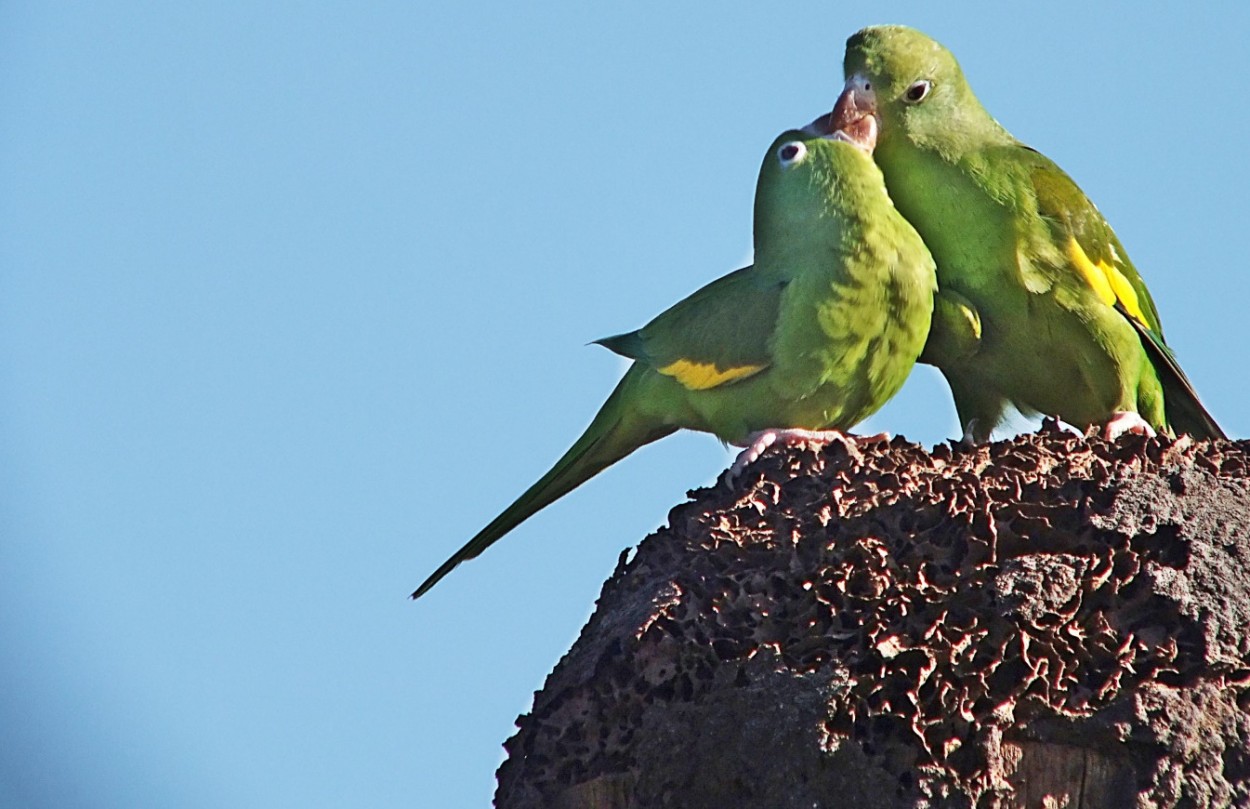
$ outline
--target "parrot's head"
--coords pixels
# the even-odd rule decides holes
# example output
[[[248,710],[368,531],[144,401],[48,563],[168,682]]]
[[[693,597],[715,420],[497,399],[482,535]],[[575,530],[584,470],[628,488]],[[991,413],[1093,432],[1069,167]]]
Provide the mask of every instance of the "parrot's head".
[[[830,221],[875,209],[876,204],[889,203],[883,176],[867,150],[840,135],[816,135],[800,130],[790,130],[778,136],[765,155],[756,189],[755,204],[756,250],[767,247],[766,241],[801,243],[800,234],[823,233],[835,239],[837,228],[828,227]]]
[[[885,150],[904,140],[912,146],[942,150],[950,148],[952,135],[981,128],[986,123],[997,126],[974,96],[956,59],[947,49],[923,33],[905,26],[869,26],[851,36],[847,42],[844,64],[845,85],[831,112],[820,116],[804,130],[820,136],[840,132],[853,141],[877,141]]]

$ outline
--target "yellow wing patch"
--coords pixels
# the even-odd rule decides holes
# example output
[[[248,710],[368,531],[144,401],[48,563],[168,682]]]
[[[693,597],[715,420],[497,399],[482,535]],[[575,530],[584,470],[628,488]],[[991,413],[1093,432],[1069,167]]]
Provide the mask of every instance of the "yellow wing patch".
[[[764,369],[765,365],[752,365],[733,367],[721,370],[713,363],[703,363],[684,359],[680,359],[664,367],[658,368],[659,372],[674,378],[685,387],[692,390],[706,390],[753,375]]]
[[[1095,264],[1088,256],[1075,238],[1069,238],[1068,246],[1068,254],[1074,265],[1102,301],[1111,307],[1120,302],[1128,314],[1144,325],[1149,325],[1141,309],[1135,289],[1119,269],[1101,259]]]

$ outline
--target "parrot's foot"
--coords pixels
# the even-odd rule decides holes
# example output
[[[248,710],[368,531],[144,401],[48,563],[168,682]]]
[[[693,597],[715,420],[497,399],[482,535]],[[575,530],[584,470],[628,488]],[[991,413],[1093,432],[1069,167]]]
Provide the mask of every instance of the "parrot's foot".
[[[769,447],[778,442],[788,446],[804,443],[826,444],[836,441],[843,443],[850,452],[857,452],[856,445],[857,440],[867,441],[888,440],[889,436],[884,433],[866,438],[858,439],[836,430],[817,431],[793,428],[768,430],[752,433],[747,436],[747,445],[737,457],[727,473],[727,482],[731,483]]]
[[[1151,437],[1156,437],[1156,431],[1137,412],[1116,412],[1102,427],[1100,432],[1103,438],[1109,441],[1114,441],[1126,433],[1134,433]]]
[[[977,424],[978,420],[974,418],[970,420],[965,426],[959,443],[962,448],[969,449],[975,447],[977,443]]]

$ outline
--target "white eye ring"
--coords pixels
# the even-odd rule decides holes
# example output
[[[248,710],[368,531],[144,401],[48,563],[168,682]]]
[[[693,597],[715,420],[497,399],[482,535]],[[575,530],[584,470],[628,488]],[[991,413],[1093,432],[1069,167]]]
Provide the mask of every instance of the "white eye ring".
[[[789,141],[778,147],[777,153],[777,157],[782,167],[787,168],[803,161],[807,154],[807,147],[802,141]]]
[[[928,80],[918,80],[909,86],[904,94],[904,102],[910,104],[918,104],[927,98],[932,88],[932,82]]]

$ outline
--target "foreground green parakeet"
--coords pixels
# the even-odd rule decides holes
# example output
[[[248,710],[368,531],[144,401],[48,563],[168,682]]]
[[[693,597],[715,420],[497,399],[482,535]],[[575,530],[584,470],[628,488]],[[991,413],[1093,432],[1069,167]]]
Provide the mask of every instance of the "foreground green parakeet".
[[[875,156],[897,208],[920,232],[937,263],[940,293],[935,308],[932,337],[922,360],[936,364],[949,382],[966,436],[984,441],[1012,404],[1022,411],[1052,415],[1081,427],[1101,423],[1110,438],[1126,430],[1189,433],[1197,437],[1225,437],[1202,404],[1164,341],[1158,315],[1147,288],[1109,225],[1077,185],[1051,160],[1014,139],[978,102],[951,53],[923,33],[898,25],[865,28],[848,39],[844,65],[846,83],[832,113],[818,118],[807,130],[877,141]]]
[[[554,467],[424,581],[412,596],[419,597],[462,561],[473,558],[528,517],[636,449],[682,428],[711,432],[726,442],[749,445],[734,467],[739,469],[775,440],[829,439],[835,436],[807,431],[848,429],[880,408],[902,385],[926,342],[936,283],[934,264],[920,237],[892,207],[880,172],[866,151],[848,143],[792,131],[779,136],[767,153],[756,186],[754,222],[755,263],[709,284],[670,308],[642,329],[597,341],[634,362],[587,429]]]

